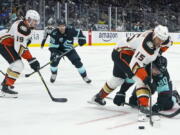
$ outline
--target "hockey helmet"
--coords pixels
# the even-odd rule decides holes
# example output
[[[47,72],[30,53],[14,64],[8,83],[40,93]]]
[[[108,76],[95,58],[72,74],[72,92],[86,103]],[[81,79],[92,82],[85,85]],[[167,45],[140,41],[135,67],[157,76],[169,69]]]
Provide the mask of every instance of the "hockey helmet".
[[[66,24],[65,20],[61,19],[62,20],[57,20],[57,25],[66,25]]]
[[[169,35],[168,28],[165,26],[159,25],[155,27],[154,32],[154,37],[158,37],[160,39],[164,41],[168,39]]]
[[[161,73],[165,72],[167,68],[167,59],[166,58],[162,56],[158,56],[154,62],[153,63],[154,66],[158,68],[157,69],[161,71]]]
[[[28,10],[26,13],[25,19],[28,20],[29,19],[37,21],[37,24],[41,23],[40,22],[40,16],[38,12],[34,10]]]

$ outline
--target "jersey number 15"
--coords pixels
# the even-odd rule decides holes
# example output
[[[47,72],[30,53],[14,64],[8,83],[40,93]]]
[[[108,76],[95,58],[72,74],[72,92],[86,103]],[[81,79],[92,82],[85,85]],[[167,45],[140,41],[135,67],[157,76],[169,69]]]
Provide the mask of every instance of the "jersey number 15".
[[[145,57],[145,55],[144,55],[139,52],[134,56],[138,59],[138,60],[143,61]]]

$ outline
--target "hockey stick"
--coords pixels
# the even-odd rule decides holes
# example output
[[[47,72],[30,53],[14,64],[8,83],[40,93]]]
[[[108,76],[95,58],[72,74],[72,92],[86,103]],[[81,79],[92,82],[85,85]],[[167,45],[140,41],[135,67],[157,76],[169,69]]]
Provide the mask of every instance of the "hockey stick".
[[[155,115],[164,116],[162,117],[171,118],[177,116],[179,113],[180,115],[180,108],[178,109],[174,112],[170,114],[165,114],[157,112],[156,114],[156,112],[152,112],[152,116]],[[128,103],[123,103],[126,105],[136,109],[139,109],[139,107],[135,105],[132,105]],[[150,111],[148,110],[143,110],[143,113],[148,114],[150,114]],[[107,99],[112,100],[114,100],[110,97],[106,97]]]
[[[4,72],[0,70],[0,71],[5,77],[5,73]]]
[[[170,118],[174,117],[180,113],[180,108],[178,109],[174,112],[170,114],[165,114],[157,112],[152,112],[152,116],[155,115],[157,115],[165,117]],[[124,103],[124,104],[133,108],[139,109],[138,108],[140,107],[133,105],[128,104],[130,103]],[[150,114],[150,110],[144,110],[143,113],[148,114]]]
[[[149,121],[151,126],[153,126],[152,115],[152,91],[151,93],[152,90],[149,86],[150,94],[149,92],[150,103],[150,107],[149,105],[150,111],[150,115],[149,119],[151,119]],[[152,76],[152,63],[151,61],[150,70],[150,75],[151,85],[153,83]]]
[[[49,95],[52,100],[52,101],[57,102],[67,102],[67,98],[54,98],[49,90],[49,89],[46,84],[40,72],[41,71],[37,71],[37,72],[39,75],[41,79],[41,80],[46,88],[47,91]]]
[[[65,55],[77,47],[79,46],[76,46],[71,49],[65,52],[61,55],[57,57],[56,58],[56,59],[59,58],[63,57]],[[43,69],[43,68],[52,63],[52,61],[50,61],[44,65],[42,67],[41,66],[39,70]],[[35,70],[34,72],[27,74],[25,74],[26,79],[28,77],[29,77],[35,73],[37,72]]]

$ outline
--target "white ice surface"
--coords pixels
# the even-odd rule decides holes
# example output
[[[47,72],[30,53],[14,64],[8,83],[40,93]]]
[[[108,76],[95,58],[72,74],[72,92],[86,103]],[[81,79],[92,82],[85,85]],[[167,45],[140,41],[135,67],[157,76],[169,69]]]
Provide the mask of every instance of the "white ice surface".
[[[54,97],[64,97],[68,98],[68,103],[60,103],[52,102],[48,95],[46,90],[37,73],[28,78],[20,77],[16,83],[15,88],[19,93],[19,97],[16,99],[10,99],[0,98],[0,135],[126,135],[165,135],[174,134],[178,135],[180,130],[180,115],[171,119],[161,117],[160,126],[159,128],[151,127],[148,122],[144,130],[139,130],[137,120],[137,111],[126,106],[124,107],[117,107],[109,100],[107,100],[107,105],[103,107],[92,105],[87,103],[101,88],[104,84],[106,80],[110,78],[112,74],[112,64],[111,57],[112,47],[78,47],[77,50],[80,55],[89,76],[92,80],[92,84],[87,84],[82,80],[77,71],[67,58],[66,58],[60,62],[57,80],[53,85],[49,81],[50,75],[49,66],[40,71],[46,81],[48,86]],[[172,46],[165,55],[168,59],[168,68],[172,78],[178,90],[180,87],[180,46]],[[40,61],[41,65],[46,64],[49,60],[49,52],[47,48],[43,49],[37,48],[30,48],[33,55]],[[8,64],[0,55],[0,70],[6,71]],[[24,60],[25,68],[24,73],[28,73],[32,72],[27,62]],[[0,74],[0,81],[4,80],[2,74]],[[113,97],[117,90],[109,96]],[[128,92],[127,101],[131,92]]]

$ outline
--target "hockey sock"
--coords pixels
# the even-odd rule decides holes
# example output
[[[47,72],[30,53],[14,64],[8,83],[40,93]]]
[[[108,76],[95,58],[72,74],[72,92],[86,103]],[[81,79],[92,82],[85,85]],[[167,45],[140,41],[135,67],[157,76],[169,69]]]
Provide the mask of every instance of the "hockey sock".
[[[106,82],[105,84],[99,93],[100,98],[104,98],[108,96],[114,89],[110,88]]]
[[[148,106],[149,98],[149,90],[146,88],[142,88],[144,87],[137,89],[136,88],[136,93],[138,101],[138,104],[141,106],[147,107]]]
[[[20,73],[13,71],[10,69],[8,69],[7,72],[7,74],[6,74],[4,82],[5,82],[5,85],[12,86],[15,82],[18,77],[19,77]]]
[[[50,69],[52,74],[57,74],[57,72],[58,68],[56,67],[52,67],[51,65]]]
[[[86,70],[85,69],[83,65],[82,67],[78,68],[77,69],[79,73],[82,77],[83,78],[87,76]]]

